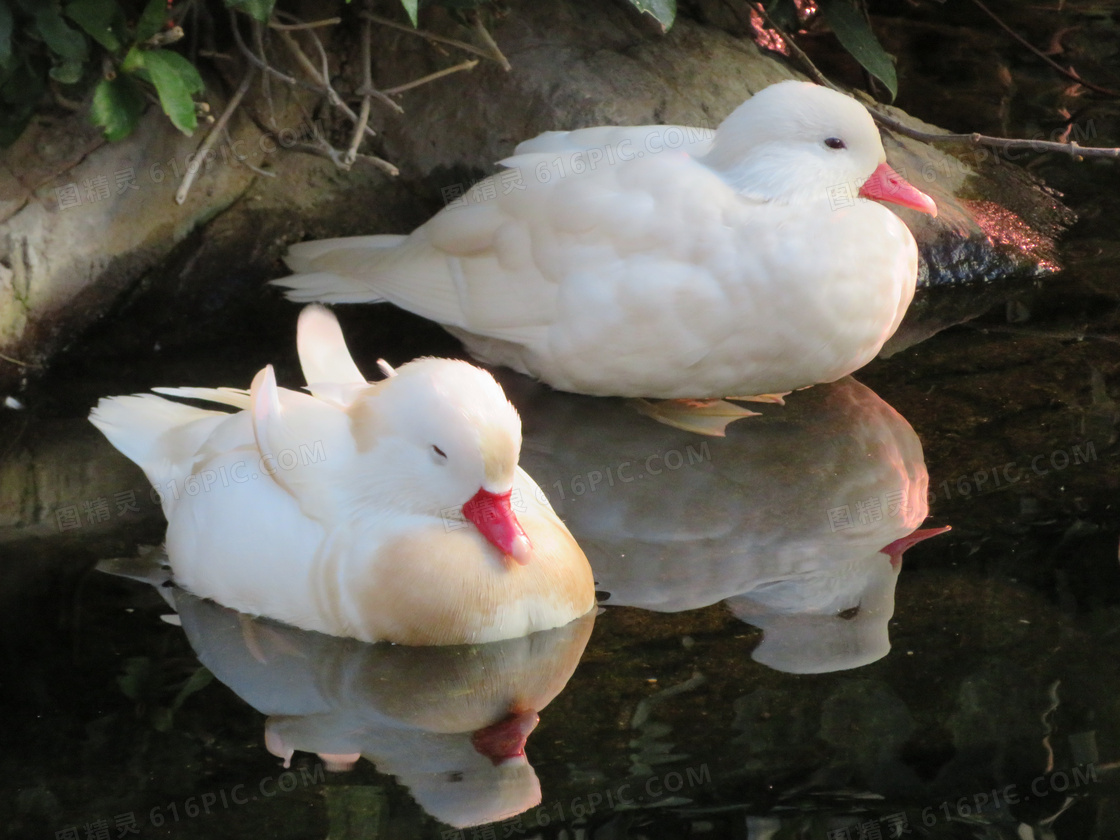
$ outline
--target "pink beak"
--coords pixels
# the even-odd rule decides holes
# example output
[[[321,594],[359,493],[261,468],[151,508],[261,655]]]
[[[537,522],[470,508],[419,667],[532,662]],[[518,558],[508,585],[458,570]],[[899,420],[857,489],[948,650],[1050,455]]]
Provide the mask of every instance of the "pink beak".
[[[917,530],[909,535],[893,541],[878,552],[888,555],[892,566],[899,570],[901,566],[904,552],[913,546],[929,538],[951,530],[951,526],[942,526],[944,527]]]
[[[463,516],[475,525],[484,537],[504,554],[510,556],[521,565],[527,565],[531,559],[532,545],[517,519],[511,507],[510,500],[512,491],[501,494],[492,493],[482,488],[463,506]]]
[[[528,737],[539,722],[539,717],[534,710],[519,712],[511,712],[500,721],[473,733],[471,737],[471,744],[477,752],[489,758],[496,767],[507,761],[525,756],[525,744]]]
[[[884,162],[879,165],[857,193],[862,197],[901,205],[937,217],[937,207],[932,198],[914,187]]]

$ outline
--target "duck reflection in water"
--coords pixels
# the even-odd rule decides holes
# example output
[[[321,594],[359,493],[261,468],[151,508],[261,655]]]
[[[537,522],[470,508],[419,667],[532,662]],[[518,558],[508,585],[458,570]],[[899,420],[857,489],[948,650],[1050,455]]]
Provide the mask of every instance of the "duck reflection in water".
[[[593,627],[595,611],[562,627],[504,641],[477,645],[419,647],[373,644],[330,636],[239,613],[174,587],[158,588],[178,614],[178,619],[201,662],[237,695],[266,716],[264,740],[268,750],[288,764],[295,751],[317,752],[330,771],[346,771],[364,756],[381,772],[394,775],[429,814],[458,829],[506,819],[532,808],[542,800],[539,780],[525,753],[526,740],[537,724],[539,714],[564,688],[578,664]],[[102,570],[161,584],[166,578],[132,561],[102,562]]]
[[[522,460],[590,558],[599,590],[609,593],[607,604],[674,613],[725,601],[735,615],[765,631],[752,656],[758,662],[788,673],[820,673],[859,667],[884,657],[890,650],[888,629],[903,552],[911,545],[948,528],[917,530],[928,514],[927,476],[920,440],[906,420],[868,388],[850,378],[808,389],[780,411],[731,426],[726,438],[703,437],[648,421],[619,400],[596,400],[555,393],[522,378],[505,375],[501,381],[522,415],[524,431]]]

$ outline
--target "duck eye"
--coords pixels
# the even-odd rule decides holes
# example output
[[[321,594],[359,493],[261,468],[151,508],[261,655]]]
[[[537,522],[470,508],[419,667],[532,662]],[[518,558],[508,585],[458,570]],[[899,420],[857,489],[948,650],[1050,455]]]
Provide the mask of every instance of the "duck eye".
[[[844,610],[837,613],[837,617],[843,620],[851,620],[857,617],[860,611],[860,605],[858,605]]]
[[[831,149],[837,150],[846,148],[846,143],[841,138],[835,137],[831,137],[824,140],[824,144]]]
[[[442,449],[435,445],[432,445],[432,449],[434,454],[445,460],[447,459],[447,455]]]

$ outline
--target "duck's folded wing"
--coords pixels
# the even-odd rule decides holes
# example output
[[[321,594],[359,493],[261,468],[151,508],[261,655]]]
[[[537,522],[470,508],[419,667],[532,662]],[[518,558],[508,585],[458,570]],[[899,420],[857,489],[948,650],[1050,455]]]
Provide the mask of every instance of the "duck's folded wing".
[[[707,152],[715,135],[714,128],[674,125],[644,125],[640,126],[599,126],[567,131],[549,131],[518,144],[514,152],[515,156],[530,154],[567,154],[581,152],[592,152],[586,163],[606,161],[616,158],[626,159],[640,151],[647,155],[665,149],[680,149],[694,156],[701,156]]]
[[[550,153],[525,154],[503,161],[511,170],[485,179],[472,189],[464,206],[448,206],[407,238],[388,248],[380,237],[345,239],[316,243],[315,255],[300,245],[300,259],[290,263],[317,277],[336,274],[335,286],[356,300],[385,300],[431,320],[475,334],[527,345],[545,341],[556,315],[562,287],[571,277],[596,275],[604,264],[628,259],[703,262],[711,225],[725,229],[721,213],[738,197],[712,172],[682,150],[666,150],[664,154],[648,154],[591,169]],[[275,282],[290,288],[311,288],[298,275]],[[332,292],[317,299],[343,300]]]
[[[354,454],[354,442],[348,417],[342,409],[303,393],[278,388],[273,369],[271,364],[258,373],[252,382],[250,414],[253,434],[260,457],[261,469],[296,500],[305,514],[321,521],[329,521],[337,508],[335,472],[344,469]]]

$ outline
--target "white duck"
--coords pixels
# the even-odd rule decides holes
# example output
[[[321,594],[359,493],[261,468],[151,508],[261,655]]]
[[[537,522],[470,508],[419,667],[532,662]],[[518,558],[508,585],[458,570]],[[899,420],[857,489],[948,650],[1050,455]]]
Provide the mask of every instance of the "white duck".
[[[770,86],[746,101],[706,140],[701,129],[655,126],[552,132],[523,143],[502,163],[512,171],[489,177],[469,193],[465,206],[449,206],[408,236],[370,236],[308,242],[293,246],[286,260],[297,274],[277,281],[295,301],[389,302],[447,326],[477,358],[530,374],[561,390],[600,395],[691,399],[775,393],[838,379],[869,362],[897,327],[915,292],[917,249],[908,227],[876,199],[936,214],[934,202],[888,167],[879,134],[867,110],[852,98],[813,84],[789,81]]]
[[[240,611],[335,635],[408,644],[457,644],[503,640],[566,624],[594,607],[594,582],[585,556],[529,476],[517,466],[521,441],[519,417],[491,375],[465,362],[426,358],[406,364],[387,380],[368,384],[351,359],[335,317],[321,307],[308,307],[298,320],[299,357],[312,394],[278,388],[271,365],[257,374],[250,390],[193,388],[156,389],[160,393],[227,404],[242,409],[236,413],[201,409],[147,394],[102,399],[89,418],[115,447],[139,465],[161,494],[168,527],[166,547],[176,582],[191,592]]]

